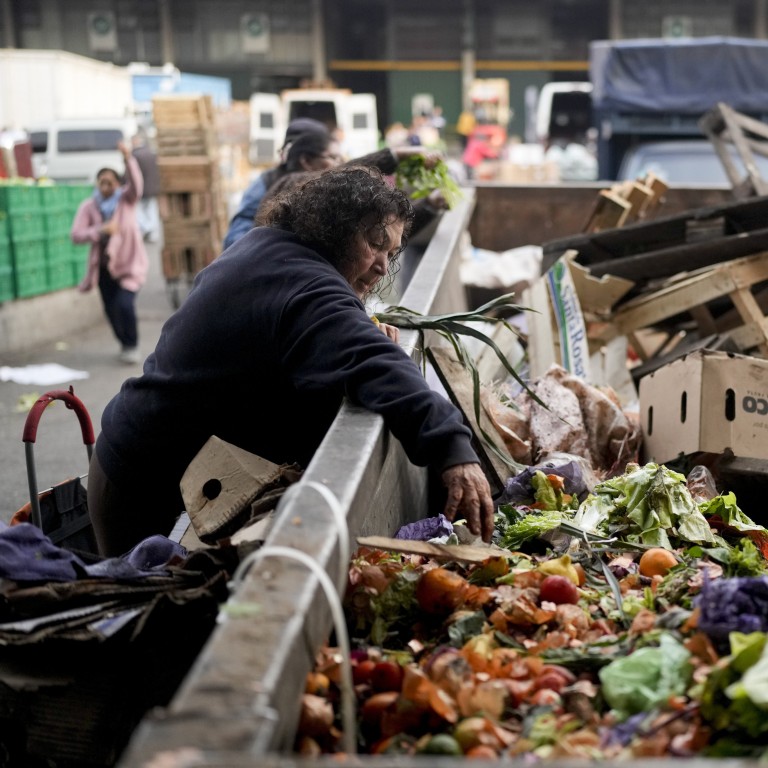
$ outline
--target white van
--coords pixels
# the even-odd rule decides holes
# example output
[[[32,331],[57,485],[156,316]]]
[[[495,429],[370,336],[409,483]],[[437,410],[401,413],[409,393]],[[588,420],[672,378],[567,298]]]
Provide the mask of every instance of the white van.
[[[107,166],[122,174],[124,169],[124,160],[117,148],[119,141],[129,141],[137,131],[138,125],[135,118],[110,118],[60,120],[45,126],[28,128],[33,150],[33,168],[37,178],[45,177],[61,183],[93,183],[99,170]]]
[[[544,84],[539,93],[535,113],[535,140],[546,146],[553,144],[584,143],[589,129],[594,126],[592,110],[592,84],[588,82],[552,82]]]
[[[265,93],[254,93],[250,100],[250,145],[249,160],[254,165],[271,165],[277,161],[278,152],[283,143],[288,122],[298,118],[313,118],[327,125],[330,131],[338,131],[343,153],[349,158],[359,157],[377,150],[379,141],[376,100],[375,94],[356,94],[346,89],[288,89],[279,94]]]

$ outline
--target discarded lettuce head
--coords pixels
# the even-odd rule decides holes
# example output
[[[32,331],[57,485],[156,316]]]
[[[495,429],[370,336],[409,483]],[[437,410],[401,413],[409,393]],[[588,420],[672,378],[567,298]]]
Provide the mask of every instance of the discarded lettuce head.
[[[707,724],[725,740],[738,741],[744,749],[744,754],[748,754],[751,742],[756,757],[762,755],[765,747],[765,735],[768,731],[768,650],[765,633],[757,632],[746,634],[735,632],[729,636],[730,656],[715,668],[706,681],[700,694],[701,715]]]
[[[603,695],[606,701],[622,720],[634,714],[647,711],[668,700],[670,696],[684,694],[693,671],[689,663],[690,654],[672,635],[665,633],[660,636],[660,646],[640,648],[629,655],[615,660],[599,671]]]
[[[453,525],[441,512],[438,516],[422,519],[410,524],[402,526],[396,533],[395,538],[400,539],[427,541],[435,538],[447,536],[453,533]]]
[[[715,543],[715,537],[687,488],[685,476],[657,464],[649,463],[644,466],[628,464],[625,474],[610,479],[596,486],[593,494],[580,507],[573,519],[573,524],[583,530],[606,536],[619,535],[628,541],[671,549],[681,543]]]
[[[732,632],[748,633],[768,631],[768,576],[707,580],[703,584],[701,592],[694,603],[700,610],[699,628],[713,639],[719,641],[725,641]]]

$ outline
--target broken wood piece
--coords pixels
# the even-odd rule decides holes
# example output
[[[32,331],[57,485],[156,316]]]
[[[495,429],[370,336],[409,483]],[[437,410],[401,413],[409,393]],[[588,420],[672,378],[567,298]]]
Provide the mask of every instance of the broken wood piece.
[[[594,207],[583,230],[586,233],[596,233],[608,229],[620,227],[627,221],[632,205],[627,199],[609,190],[601,190],[598,194]]]
[[[416,540],[402,539],[380,536],[357,537],[357,543],[362,546],[389,551],[420,555],[440,560],[450,560],[475,563],[481,563],[493,557],[521,555],[493,545],[482,546],[476,545],[449,545]]]

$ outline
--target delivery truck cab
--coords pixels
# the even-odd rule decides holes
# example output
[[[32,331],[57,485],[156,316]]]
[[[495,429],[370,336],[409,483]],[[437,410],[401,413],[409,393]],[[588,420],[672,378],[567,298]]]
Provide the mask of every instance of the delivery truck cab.
[[[27,129],[31,140],[33,153],[33,169],[37,178],[47,178],[60,183],[93,183],[99,170],[109,166],[122,175],[124,168],[124,160],[117,148],[119,141],[129,141],[139,128],[134,118],[109,118],[59,120],[43,126],[31,127]]]
[[[287,126],[290,121],[299,118],[313,118],[325,124],[329,130],[337,133],[344,155],[351,159],[377,150],[379,139],[376,99],[373,94],[356,94],[346,89],[290,89],[279,94],[255,93],[250,98],[250,143],[249,160],[254,165],[271,165],[277,161],[279,150],[283,143]]]

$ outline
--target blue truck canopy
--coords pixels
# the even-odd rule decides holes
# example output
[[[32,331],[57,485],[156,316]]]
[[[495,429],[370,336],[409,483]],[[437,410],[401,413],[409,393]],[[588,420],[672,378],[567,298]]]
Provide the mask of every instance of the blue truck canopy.
[[[593,41],[590,45],[590,78],[593,84],[593,108],[601,113],[624,112],[693,114],[702,115],[722,101],[741,113],[768,113],[768,41],[727,37],[707,37],[688,39],[645,39],[614,41]]]

